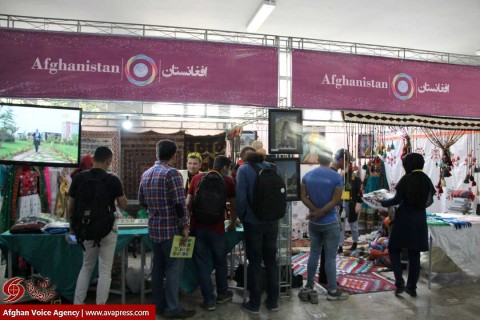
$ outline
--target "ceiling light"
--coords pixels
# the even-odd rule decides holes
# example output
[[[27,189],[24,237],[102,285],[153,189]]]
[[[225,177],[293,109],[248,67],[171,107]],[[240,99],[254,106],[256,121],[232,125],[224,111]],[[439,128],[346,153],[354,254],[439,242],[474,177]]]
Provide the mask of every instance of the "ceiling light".
[[[480,56],[480,49],[479,49],[475,51],[475,55]]]
[[[122,122],[122,127],[126,130],[130,130],[132,127],[132,122],[130,121],[128,116],[127,116],[125,121]]]
[[[274,0],[263,0],[261,4],[257,10],[255,14],[250,21],[247,26],[247,32],[256,32],[268,17],[275,8],[276,4]]]

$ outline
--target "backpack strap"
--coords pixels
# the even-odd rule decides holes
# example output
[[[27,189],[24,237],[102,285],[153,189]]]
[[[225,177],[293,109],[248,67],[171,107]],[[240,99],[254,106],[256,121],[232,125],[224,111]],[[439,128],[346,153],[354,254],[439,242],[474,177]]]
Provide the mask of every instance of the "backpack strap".
[[[267,164],[265,168],[260,167],[257,163],[247,163],[250,164],[255,171],[256,171],[257,175],[261,172],[260,171],[266,168],[271,168],[273,169],[272,163],[268,162],[264,162]]]
[[[194,196],[196,196],[196,194],[200,185],[201,182],[211,173],[215,173],[219,175],[222,179],[223,181],[224,179],[222,175],[222,174],[214,170],[211,170],[207,172],[201,172],[202,177],[198,183],[197,184],[197,185]]]
[[[249,163],[251,162],[247,163],[250,164],[250,165],[255,171],[258,176],[259,174],[262,169],[257,163]]]

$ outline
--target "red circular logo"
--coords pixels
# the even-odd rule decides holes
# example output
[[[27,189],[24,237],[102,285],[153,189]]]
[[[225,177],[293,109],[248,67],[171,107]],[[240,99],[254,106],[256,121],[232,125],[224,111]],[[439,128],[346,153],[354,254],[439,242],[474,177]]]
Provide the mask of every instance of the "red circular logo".
[[[25,289],[21,283],[24,279],[22,278],[16,277],[9,280],[4,284],[3,289],[4,294],[8,297],[2,301],[7,302],[14,302],[22,298],[25,292]]]

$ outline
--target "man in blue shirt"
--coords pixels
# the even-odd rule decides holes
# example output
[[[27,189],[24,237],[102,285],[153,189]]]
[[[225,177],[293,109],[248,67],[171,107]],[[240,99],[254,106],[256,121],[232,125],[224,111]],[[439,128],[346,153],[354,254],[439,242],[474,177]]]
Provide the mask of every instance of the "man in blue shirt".
[[[332,152],[324,148],[319,152],[319,167],[308,172],[302,179],[301,192],[301,201],[306,205],[309,210],[307,217],[309,221],[310,253],[307,268],[308,277],[306,287],[313,291],[314,280],[318,265],[321,248],[324,246],[325,254],[325,267],[328,285],[327,300],[344,300],[349,298],[348,294],[338,289],[336,281],[336,256],[340,229],[338,219],[337,207],[341,200],[341,196],[343,188],[343,180],[341,176],[329,167],[332,160]]]

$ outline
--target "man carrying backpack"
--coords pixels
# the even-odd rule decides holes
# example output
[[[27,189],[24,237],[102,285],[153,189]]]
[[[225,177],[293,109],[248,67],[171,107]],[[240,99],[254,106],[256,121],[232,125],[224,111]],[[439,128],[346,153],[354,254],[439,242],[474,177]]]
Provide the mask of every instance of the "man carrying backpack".
[[[95,150],[92,169],[78,173],[73,179],[68,193],[69,197],[69,211],[72,230],[76,232],[77,240],[84,246],[83,263],[77,279],[74,298],[74,304],[83,304],[89,287],[91,275],[95,267],[98,256],[99,268],[99,275],[96,296],[96,304],[105,304],[109,295],[111,280],[111,272],[117,239],[117,231],[114,227],[115,199],[120,209],[126,210],[127,202],[120,179],[116,175],[106,173],[112,162],[113,154],[111,149],[105,146],[100,146]],[[84,189],[90,189],[102,194],[102,199],[98,199],[93,195],[87,195],[88,191]],[[86,209],[85,205],[93,199],[96,203],[94,207]],[[98,206],[102,201],[107,207],[104,212],[100,212],[102,206]],[[78,225],[81,220],[90,222],[84,225]],[[107,217],[96,217],[102,213]],[[94,221],[101,221],[100,225]]]
[[[231,160],[225,156],[220,155],[215,158],[213,169],[207,173],[200,173],[194,176],[191,182],[187,198],[187,206],[191,214],[190,226],[191,232],[195,237],[194,259],[198,269],[201,291],[204,300],[202,306],[209,311],[215,310],[216,303],[225,303],[232,300],[233,292],[229,290],[227,280],[228,276],[225,228],[224,219],[225,221],[226,202],[230,200],[232,210],[229,228],[234,230],[237,218],[235,211],[235,199],[236,193],[235,184],[232,178],[227,176]],[[213,260],[217,291],[217,296],[215,297],[213,284],[211,280],[210,253]]]
[[[237,174],[237,215],[243,223],[247,258],[249,264],[247,272],[249,295],[249,301],[242,304],[242,309],[251,314],[259,314],[263,289],[263,283],[262,260],[266,268],[267,296],[265,303],[267,308],[271,311],[278,311],[279,281],[277,261],[276,257],[277,249],[278,221],[285,214],[286,206],[286,194],[285,185],[280,177],[282,186],[278,187],[276,182],[257,190],[255,186],[258,182],[263,170],[274,167],[271,163],[265,162],[263,155],[254,151],[247,151],[245,155],[245,165],[239,167]],[[258,204],[259,194],[271,193],[274,202],[267,204]],[[275,170],[267,169],[264,173],[275,174],[272,178],[279,178]],[[280,207],[280,216],[276,216],[276,207]]]

